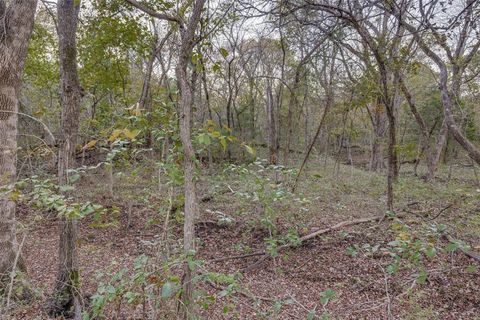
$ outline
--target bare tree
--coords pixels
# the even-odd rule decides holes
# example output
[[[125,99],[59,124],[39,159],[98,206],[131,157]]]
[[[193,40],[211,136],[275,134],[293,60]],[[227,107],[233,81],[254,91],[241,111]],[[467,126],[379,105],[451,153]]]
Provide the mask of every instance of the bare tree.
[[[458,12],[453,5],[444,2],[432,1],[427,4],[412,2],[405,3],[403,7],[393,3],[384,8],[394,15],[405,29],[409,31],[411,35],[421,49],[435,64],[439,70],[439,86],[441,93],[445,121],[449,131],[458,143],[466,150],[468,154],[476,163],[480,165],[480,150],[465,136],[455,120],[453,108],[460,98],[460,89],[463,81],[463,77],[466,69],[478,52],[480,45],[479,33],[476,26],[479,16],[480,3],[475,0],[468,0],[463,8]],[[435,14],[440,11],[451,13],[446,25],[439,25],[435,20]],[[427,44],[424,32],[429,32],[434,42],[434,46]],[[442,54],[436,52],[435,47],[442,49]]]
[[[323,1],[317,2],[306,0],[298,4],[291,3],[293,11],[307,9],[326,13],[335,19],[338,19],[349,26],[354,29],[360,38],[359,40],[367,47],[374,57],[379,77],[379,86],[381,103],[384,106],[389,124],[388,134],[389,138],[388,153],[387,198],[387,206],[389,210],[393,210],[393,185],[397,178],[398,174],[398,163],[396,146],[397,142],[396,131],[396,113],[395,106],[397,100],[395,96],[397,91],[398,84],[398,80],[394,72],[395,71],[394,58],[397,55],[403,30],[398,23],[392,26],[392,22],[388,13],[380,11],[380,27],[370,21],[372,16],[378,16],[378,10],[369,3],[364,3],[358,0],[349,0],[345,2],[329,1]],[[392,37],[390,30],[396,29]]]
[[[293,133],[293,124],[292,124],[294,109],[298,111],[299,110],[298,93],[301,81],[303,76],[304,76],[306,64],[310,61],[312,57],[318,49],[324,42],[326,38],[320,38],[314,45],[300,60],[297,65],[295,69],[294,83],[291,88],[290,94],[290,98],[288,106],[287,123],[287,129],[284,154],[284,164],[288,165],[289,156],[291,145],[291,140]]]

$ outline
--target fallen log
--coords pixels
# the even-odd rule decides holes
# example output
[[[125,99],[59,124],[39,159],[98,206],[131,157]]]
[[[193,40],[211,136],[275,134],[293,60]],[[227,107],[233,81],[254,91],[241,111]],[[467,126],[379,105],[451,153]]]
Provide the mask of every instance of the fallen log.
[[[374,216],[363,218],[351,220],[344,221],[327,228],[317,230],[313,232],[299,238],[300,245],[305,242],[309,240],[332,231],[334,231],[346,227],[365,223],[375,221],[381,221],[386,218],[383,214],[382,216]],[[256,256],[261,256],[261,258],[252,265],[242,270],[247,271],[252,270],[270,257],[267,251],[263,250],[252,253],[241,255],[227,257],[223,257],[210,260],[208,262],[218,262],[230,260],[239,259]],[[280,251],[295,246],[295,244],[289,243],[278,247],[277,250]],[[406,213],[400,213],[393,217],[397,218],[402,217],[406,215]]]

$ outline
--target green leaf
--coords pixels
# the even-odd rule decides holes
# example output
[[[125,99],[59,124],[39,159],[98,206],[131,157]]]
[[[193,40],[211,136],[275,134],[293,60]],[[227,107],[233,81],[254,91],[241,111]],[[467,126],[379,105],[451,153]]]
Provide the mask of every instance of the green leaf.
[[[69,182],[72,183],[73,183],[79,180],[80,178],[80,174],[76,173],[72,175],[69,178]]]
[[[207,146],[211,144],[211,139],[209,135],[205,133],[201,133],[203,134],[198,135],[197,140],[199,144]]]
[[[134,303],[137,297],[137,294],[133,292],[129,291],[125,294],[125,297],[127,301],[127,303],[131,304]]]
[[[134,140],[136,137],[140,132],[140,130],[134,130],[130,131],[130,130],[126,128],[123,130],[123,134],[130,140]]]
[[[224,151],[227,149],[227,142],[225,138],[226,137],[220,137],[219,139]]]
[[[256,150],[252,147],[249,146],[245,144],[244,146],[247,152],[253,156],[255,157],[256,155]]]
[[[324,305],[328,304],[329,301],[333,299],[334,299],[335,295],[335,291],[331,290],[333,289],[328,289],[322,292],[321,291],[320,298],[320,302]]]
[[[212,67],[212,71],[215,73],[217,73],[221,70],[221,66],[219,62],[215,62]]]
[[[226,58],[229,54],[229,53],[226,49],[222,47],[222,48],[219,49],[220,52],[223,57]]]
[[[171,297],[172,295],[172,287],[173,287],[171,282],[166,282],[162,287],[161,294],[161,298],[163,299],[167,299]]]
[[[352,246],[351,246],[347,248],[347,254],[353,257],[354,256],[358,255],[356,254],[358,253],[356,248]]]
[[[73,191],[74,189],[74,187],[73,186],[63,185],[65,186],[60,186],[59,189],[62,193],[64,192]]]
[[[308,314],[307,315],[307,320],[312,320],[314,319],[316,315],[316,311],[314,310],[310,310]]]
[[[417,276],[417,282],[420,284],[424,284],[426,281],[428,277],[428,275],[426,271],[425,270],[421,270]]]
[[[455,242],[451,242],[447,245],[446,250],[448,252],[452,252],[456,251],[459,247],[459,244]]]
[[[470,265],[466,267],[465,271],[469,273],[473,273],[477,272],[477,268],[478,269],[476,265]]]
[[[428,247],[425,252],[425,254],[428,256],[426,257],[433,258],[436,254],[436,249],[433,247]]]
[[[437,224],[436,227],[436,231],[440,233],[444,232],[446,229],[446,225],[442,224]]]

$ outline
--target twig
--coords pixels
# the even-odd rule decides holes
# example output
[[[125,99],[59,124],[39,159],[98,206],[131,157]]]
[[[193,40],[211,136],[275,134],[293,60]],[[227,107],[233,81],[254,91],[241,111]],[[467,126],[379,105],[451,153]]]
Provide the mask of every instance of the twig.
[[[14,281],[16,273],[16,269],[20,255],[26,236],[26,234],[24,234],[21,242],[18,248],[14,261],[11,274],[10,277],[10,282],[7,296],[6,309],[8,310],[10,306],[10,302],[14,283]]]
[[[219,262],[230,260],[242,259],[244,258],[263,255],[266,253],[262,251],[263,252],[256,252],[248,254],[239,255],[233,256],[222,257],[209,260],[209,262],[214,262],[212,263]]]
[[[389,319],[392,319],[393,317],[391,309],[391,300],[389,292],[388,277],[386,272],[384,268],[379,264],[378,264],[382,271],[384,275],[385,290],[386,296],[386,301],[388,316]]]
[[[439,217],[442,213],[450,208],[455,204],[452,203],[448,205],[442,209],[433,217],[428,220],[434,220]]]
[[[290,299],[298,305],[308,313],[310,313],[311,310],[310,310],[302,304],[297,300],[296,300],[294,296],[287,291],[287,295],[288,295]],[[312,309],[315,311],[317,307],[317,305],[314,305],[316,306]]]
[[[248,298],[257,301],[255,300],[260,300],[270,302],[276,302],[280,299],[267,298],[269,297],[256,296],[248,292],[237,290],[236,292],[241,295]],[[206,281],[210,286],[217,290],[226,290],[226,288],[215,284],[213,281],[207,280],[209,281]]]
[[[5,110],[2,110],[1,113],[10,113],[19,115],[24,116],[41,124],[43,128],[48,134],[54,143],[56,140],[53,134],[45,123],[38,119],[32,116],[21,112]]]

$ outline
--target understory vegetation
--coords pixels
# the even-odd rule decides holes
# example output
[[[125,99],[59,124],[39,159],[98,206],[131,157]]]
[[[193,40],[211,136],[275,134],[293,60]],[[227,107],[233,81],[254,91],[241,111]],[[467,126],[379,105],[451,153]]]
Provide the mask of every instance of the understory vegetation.
[[[475,0],[436,1],[300,0],[81,0],[0,0],[0,221],[0,320],[206,319],[480,319],[480,106],[480,2]]]

